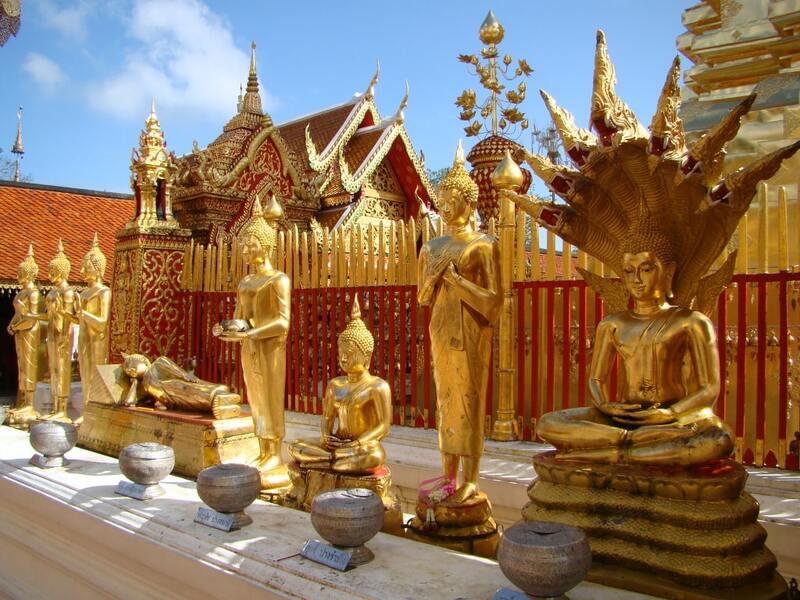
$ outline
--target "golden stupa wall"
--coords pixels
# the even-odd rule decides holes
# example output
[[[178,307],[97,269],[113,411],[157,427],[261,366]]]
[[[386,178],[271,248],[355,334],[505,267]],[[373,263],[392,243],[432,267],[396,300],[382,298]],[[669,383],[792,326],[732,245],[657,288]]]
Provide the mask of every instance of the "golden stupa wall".
[[[687,31],[677,39],[678,50],[694,63],[685,72],[684,102],[681,112],[690,142],[695,140],[718,121],[734,105],[754,91],[758,95],[736,138],[728,145],[725,172],[730,172],[763,155],[800,138],[800,0],[706,0],[684,11],[682,19]],[[766,228],[766,251],[769,270],[787,269],[800,264],[800,254],[794,246],[788,257],[789,265],[781,264],[780,235],[800,230],[800,204],[797,199],[800,180],[800,156],[796,155],[784,163],[780,171],[768,182],[766,222],[761,202],[755,200],[748,216],[747,230],[750,241],[760,239]],[[762,243],[749,245],[747,263],[751,271],[764,269],[764,248]],[[786,186],[786,216],[779,215],[779,186]],[[780,233],[777,226],[782,217],[787,229]]]

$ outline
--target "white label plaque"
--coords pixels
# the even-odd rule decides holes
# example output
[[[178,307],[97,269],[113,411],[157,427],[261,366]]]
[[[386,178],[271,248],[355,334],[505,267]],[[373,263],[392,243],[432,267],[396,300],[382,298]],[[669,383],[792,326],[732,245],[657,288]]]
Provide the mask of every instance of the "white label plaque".
[[[352,551],[339,549],[318,540],[311,539],[306,541],[301,551],[301,555],[316,562],[333,568],[342,571],[346,570],[352,556]]]
[[[198,509],[194,521],[201,524],[224,531],[231,531],[235,523],[235,519],[233,515],[220,513],[209,508],[200,506]]]
[[[145,496],[146,487],[142,485],[127,481],[120,481],[114,493],[139,500],[144,500],[148,498]]]
[[[493,597],[492,600],[529,600],[531,597],[520,591],[510,589],[505,587],[498,590]]]

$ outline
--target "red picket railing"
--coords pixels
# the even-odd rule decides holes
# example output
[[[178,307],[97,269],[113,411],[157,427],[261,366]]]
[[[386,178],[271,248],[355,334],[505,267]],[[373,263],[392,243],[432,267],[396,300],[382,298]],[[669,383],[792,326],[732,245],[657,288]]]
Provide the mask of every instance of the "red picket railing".
[[[800,391],[800,273],[735,275],[732,285],[720,295],[714,319],[718,335],[721,371],[724,381],[716,409],[736,433],[736,458],[747,464],[797,468],[797,460],[787,454],[787,446],[798,422],[798,401],[791,398]],[[354,294],[359,296],[364,321],[376,339],[370,371],[388,381],[393,391],[393,423],[428,428],[436,427],[435,388],[433,384],[428,329],[430,310],[417,305],[415,285],[296,289],[292,290],[291,324],[287,345],[286,409],[319,415],[323,392],[328,381],[339,374],[336,339],[346,324]],[[587,380],[595,328],[604,315],[603,301],[581,280],[515,281],[516,403],[523,439],[534,440],[536,423],[544,412],[588,404]],[[212,325],[233,315],[235,300],[234,292],[184,292],[182,297],[188,315],[189,347],[197,360],[198,377],[225,383],[245,395],[237,344],[222,343],[210,334]],[[490,378],[486,413],[494,416],[497,376]],[[616,365],[612,372],[611,393],[616,398],[620,374]]]

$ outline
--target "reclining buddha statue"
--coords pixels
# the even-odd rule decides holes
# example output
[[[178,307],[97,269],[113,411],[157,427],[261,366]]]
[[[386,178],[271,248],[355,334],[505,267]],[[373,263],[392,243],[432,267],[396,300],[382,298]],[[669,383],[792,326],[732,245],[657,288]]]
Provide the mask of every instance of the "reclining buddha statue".
[[[756,522],[758,503],[743,490],[747,472],[730,458],[734,445],[731,429],[713,411],[721,386],[717,338],[709,316],[733,273],[736,252],[731,252],[719,268],[709,273],[731,238],[762,180],[769,179],[800,146],[799,142],[773,152],[720,179],[726,142],[732,140],[756,96],[747,97],[690,148],[685,147],[683,125],[678,115],[680,65],[677,57],[671,66],[648,133],[614,91],[615,76],[602,32],[598,32],[590,122],[597,135],[575,126],[572,116],[541,92],[573,166],[556,165],[544,157],[528,154],[525,160],[563,202],[551,202],[501,191],[548,229],[616,271],[619,280],[580,270],[590,286],[603,297],[607,314],[597,325],[588,380],[591,406],[565,409],[545,414],[536,425],[537,434],[557,450],[534,457],[538,479],[529,489],[530,502],[523,511],[525,519],[564,522],[586,529],[597,568],[609,564],[641,573],[617,579],[607,571],[593,580],[677,598],[672,586],[736,588],[737,597],[772,597],[786,587],[775,573],[775,558],[763,545],[766,534]],[[611,395],[614,361],[619,362],[618,398]]]

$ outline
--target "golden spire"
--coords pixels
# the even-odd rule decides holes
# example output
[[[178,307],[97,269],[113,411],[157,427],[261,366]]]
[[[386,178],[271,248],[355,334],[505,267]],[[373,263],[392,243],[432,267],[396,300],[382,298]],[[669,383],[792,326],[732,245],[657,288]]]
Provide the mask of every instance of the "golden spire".
[[[340,345],[344,342],[351,342],[364,354],[366,358],[370,357],[374,349],[374,337],[366,326],[361,317],[360,304],[356,293],[351,308],[350,320],[338,338],[338,344]]]
[[[410,89],[408,81],[406,81],[406,87],[405,94],[395,114],[394,119],[396,123],[401,124],[404,122],[404,111],[408,104]]]
[[[38,274],[38,266],[35,261],[32,242],[29,246],[25,259],[19,264],[17,272],[19,281],[27,280],[34,281]]]
[[[99,245],[98,234],[95,232],[91,248],[84,257],[84,262],[89,261],[92,265],[99,276],[99,280],[103,278],[106,270],[107,260]]]
[[[488,45],[501,43],[504,37],[504,29],[491,9],[490,9],[479,30],[479,38],[483,43]]]
[[[374,74],[365,93],[365,98],[368,100],[372,100],[374,97],[376,86],[379,80],[380,72],[380,65],[379,61],[376,61],[376,69]]]
[[[246,92],[241,103],[241,111],[259,115],[263,114],[257,73],[256,60],[256,44],[254,40],[251,44],[251,54],[248,78],[246,88]]]
[[[24,148],[22,136],[22,107],[20,106],[17,112],[17,132],[14,145],[11,150],[12,153],[16,155],[14,181],[19,183],[21,180],[20,162],[24,153]]]
[[[519,165],[515,162],[511,156],[510,151],[506,149],[504,157],[494,170],[491,176],[492,183],[495,189],[500,190],[509,190],[516,191],[521,187],[524,181],[524,177]]]
[[[281,219],[284,215],[284,211],[278,202],[274,194],[269,196],[269,200],[267,206],[262,212],[263,217],[268,221],[273,221]],[[256,195],[257,199],[258,195]]]
[[[59,276],[65,281],[68,280],[69,274],[71,269],[71,265],[66,254],[65,253],[63,243],[61,238],[58,239],[56,254],[49,264],[49,270],[56,273]]]
[[[506,90],[506,82],[512,82],[521,76],[528,77],[533,71],[525,59],[519,59],[516,67],[512,72],[510,68],[513,58],[507,54],[500,58],[497,45],[504,39],[504,28],[490,9],[479,30],[479,38],[486,46],[480,50],[480,59],[474,54],[460,54],[458,60],[473,67],[482,87],[489,92],[488,97],[478,104],[475,89],[464,89],[454,103],[461,109],[459,119],[470,122],[464,129],[468,136],[474,136],[484,132],[491,135],[509,134],[519,126],[520,132],[529,126],[524,114],[516,107],[525,100],[526,84],[521,80],[515,88]],[[483,123],[484,119],[490,122],[490,126]]]

